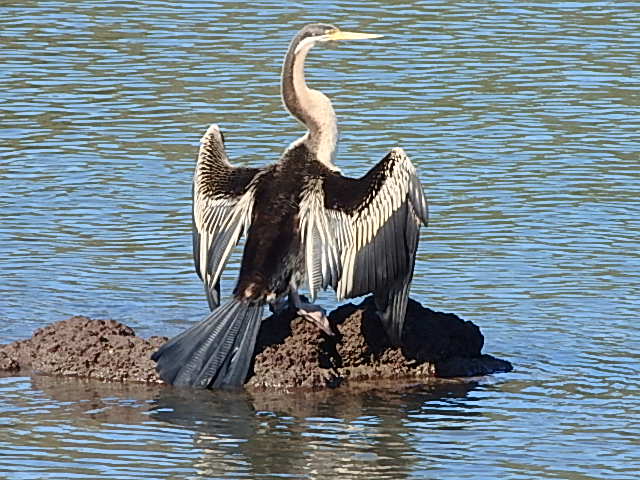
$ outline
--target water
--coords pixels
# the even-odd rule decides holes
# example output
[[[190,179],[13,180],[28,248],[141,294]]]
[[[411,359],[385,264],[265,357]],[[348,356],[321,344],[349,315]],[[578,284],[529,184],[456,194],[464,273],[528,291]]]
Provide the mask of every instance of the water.
[[[359,175],[395,145],[402,145],[418,167],[431,204],[431,224],[423,233],[412,296],[435,309],[455,312],[483,328],[487,352],[512,360],[516,371],[465,383],[418,386],[406,391],[255,396],[206,392],[193,396],[156,388],[31,377],[0,378],[0,474],[10,478],[370,478],[633,479],[640,470],[640,347],[639,334],[640,120],[639,99],[640,3],[631,2],[433,2],[352,4],[344,2],[249,3],[145,2],[16,2],[0,7],[2,38],[0,54],[0,263],[0,340],[6,342],[29,336],[34,329],[76,313],[124,321],[143,335],[175,333],[201,318],[207,307],[190,258],[190,181],[198,139],[209,123],[218,122],[226,133],[230,156],[249,166],[271,162],[302,130],[284,111],[278,96],[280,62],[293,32],[309,21],[329,21],[347,29],[386,34],[383,39],[314,49],[307,64],[311,83],[332,97],[342,128],[337,162],[348,175]]]

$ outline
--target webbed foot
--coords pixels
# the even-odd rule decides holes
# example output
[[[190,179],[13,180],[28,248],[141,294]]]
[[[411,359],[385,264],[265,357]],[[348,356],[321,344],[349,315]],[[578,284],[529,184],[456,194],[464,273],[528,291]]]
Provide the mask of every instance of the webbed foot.
[[[297,314],[301,316],[306,320],[312,323],[325,333],[330,336],[334,335],[326,315],[326,311],[321,307],[317,305],[306,303],[300,304],[297,310]]]

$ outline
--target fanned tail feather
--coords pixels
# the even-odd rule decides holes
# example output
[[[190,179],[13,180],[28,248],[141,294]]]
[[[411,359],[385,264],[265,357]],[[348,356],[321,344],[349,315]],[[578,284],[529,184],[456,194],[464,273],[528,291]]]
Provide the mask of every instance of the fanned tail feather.
[[[156,369],[163,380],[168,383],[179,386],[190,386],[204,388],[241,387],[246,379],[262,317],[264,303],[254,303],[233,299],[211,313],[206,319],[170,340],[154,353],[151,358],[157,362]]]

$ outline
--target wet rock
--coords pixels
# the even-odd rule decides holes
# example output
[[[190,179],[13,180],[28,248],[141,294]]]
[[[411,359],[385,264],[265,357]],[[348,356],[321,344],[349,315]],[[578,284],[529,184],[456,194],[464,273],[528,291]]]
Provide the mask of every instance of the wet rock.
[[[252,367],[246,386],[252,391],[319,389],[349,386],[409,385],[413,382],[423,383],[446,377],[477,376],[512,370],[511,363],[481,353],[484,339],[477,326],[454,315],[430,310],[411,300],[408,307],[402,348],[392,347],[374,310],[372,299],[367,299],[361,305],[347,304],[337,309],[328,316],[335,335],[329,336],[321,332],[312,324],[288,312],[264,319],[259,335]],[[76,316],[40,329],[29,339],[0,346],[0,371],[30,370],[48,375],[69,376],[124,382],[161,383],[150,355],[166,341],[166,337],[139,338],[130,327],[113,320],[97,320]]]

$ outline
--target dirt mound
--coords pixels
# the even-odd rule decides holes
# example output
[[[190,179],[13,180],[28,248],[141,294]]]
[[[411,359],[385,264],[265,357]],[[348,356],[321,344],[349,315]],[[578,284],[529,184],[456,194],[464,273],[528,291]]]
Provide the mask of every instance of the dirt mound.
[[[313,389],[396,380],[428,381],[438,377],[476,376],[512,370],[511,363],[481,353],[484,339],[477,326],[454,315],[429,310],[410,299],[408,307],[402,348],[392,348],[374,311],[371,298],[358,305],[349,304],[336,309],[329,317],[335,336],[323,334],[313,325],[289,313],[268,317],[262,324],[247,387],[252,390]],[[166,341],[166,337],[152,337],[148,339],[137,337],[131,328],[114,320],[97,320],[76,316],[40,329],[29,339],[0,346],[0,370],[29,370],[44,374],[93,378],[107,381],[161,383],[150,355]]]
[[[476,325],[453,314],[437,312],[423,307],[413,300],[409,301],[403,339],[404,347],[398,348],[392,347],[374,310],[373,302],[371,297],[358,306],[350,304],[338,308],[330,314],[329,319],[336,336],[332,337],[319,333],[314,326],[300,318],[270,317],[264,321],[260,332],[253,369],[255,373],[248,380],[247,387],[257,389],[283,389],[333,387],[346,383],[358,383],[389,380],[407,380],[424,381],[438,377],[458,377],[486,375],[492,373],[509,371],[513,368],[509,362],[481,353],[484,338]]]
[[[75,376],[111,381],[157,383],[161,382],[155,371],[155,364],[149,356],[168,339],[164,337],[152,337],[147,340],[137,337],[132,328],[113,320],[95,320],[80,316],[75,316],[66,320],[57,322],[37,330],[31,338],[0,346],[0,370],[29,370],[48,375]]]

